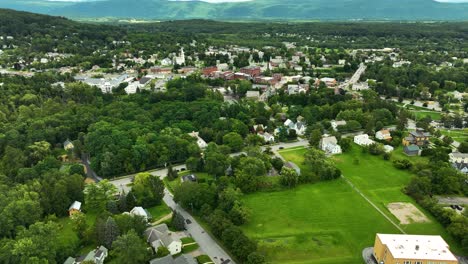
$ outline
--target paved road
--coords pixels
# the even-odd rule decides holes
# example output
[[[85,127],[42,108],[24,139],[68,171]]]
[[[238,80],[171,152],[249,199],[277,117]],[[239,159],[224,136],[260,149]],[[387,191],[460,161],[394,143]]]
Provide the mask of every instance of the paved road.
[[[360,63],[359,67],[353,75],[349,80],[339,85],[340,88],[345,89],[349,87],[351,84],[351,86],[357,83],[359,80],[361,76],[365,71],[367,67],[364,63]]]
[[[468,205],[468,197],[450,197],[436,196],[436,200],[437,199],[439,204],[454,205]]]
[[[236,264],[229,256],[213,238],[209,235],[206,232],[200,224],[186,211],[180,206],[174,202],[172,194],[165,188],[165,194],[163,199],[166,204],[171,208],[178,211],[184,218],[191,221],[191,223],[186,225],[188,231],[194,240],[198,243],[200,247],[216,264],[220,264],[223,260],[231,259],[230,263]],[[116,187],[127,192],[132,188],[126,185],[131,182],[132,174],[130,176],[111,181]],[[166,177],[167,173],[167,169],[160,170],[149,172],[153,175],[158,176],[162,178]],[[175,169],[179,169],[186,166],[184,165],[174,166]]]
[[[165,195],[163,199],[166,204],[173,209],[175,209],[183,215],[185,219],[189,219],[192,223],[187,226],[187,230],[198,244],[199,244],[201,249],[217,264],[223,262],[224,260],[231,259],[230,263],[236,264],[214,239],[210,237],[197,221],[186,211],[184,209],[174,202],[172,194],[165,188]],[[299,147],[308,145],[308,141],[300,138],[297,142],[284,143],[268,146],[263,146],[261,150],[265,150],[269,146],[276,155],[278,150],[285,148]],[[128,184],[130,184],[132,179],[135,174],[133,174],[110,181],[113,184],[120,190],[122,190],[128,193],[131,188]],[[167,176],[167,168],[164,169],[149,171],[150,174],[163,178]],[[187,167],[183,163],[182,165],[174,166],[173,169],[179,170]],[[233,156],[241,155],[243,152],[230,154]]]
[[[89,159],[89,155],[85,153],[83,153],[81,158],[82,162],[82,163],[86,168],[86,172],[88,177],[95,180],[97,182],[101,181],[102,179],[102,178],[98,176],[92,168],[91,168]]]
[[[231,259],[230,263],[236,264],[230,257],[224,249],[208,234],[206,232],[200,224],[186,211],[182,207],[175,203],[172,196],[167,189],[165,191],[164,202],[170,207],[174,210],[178,211],[186,220],[190,220],[192,222],[186,225],[187,230],[195,241],[199,244],[200,248],[216,263],[221,263],[226,260]]]

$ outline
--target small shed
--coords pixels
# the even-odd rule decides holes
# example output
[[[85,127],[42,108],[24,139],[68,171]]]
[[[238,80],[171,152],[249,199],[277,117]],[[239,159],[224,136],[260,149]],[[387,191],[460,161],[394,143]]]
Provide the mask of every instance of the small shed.
[[[69,216],[71,216],[77,213],[81,212],[81,202],[77,201],[74,201],[71,206],[70,206],[68,210],[69,214]]]
[[[419,155],[420,149],[417,145],[411,144],[413,145],[406,146],[404,147],[404,151],[406,155],[411,156],[417,156]]]

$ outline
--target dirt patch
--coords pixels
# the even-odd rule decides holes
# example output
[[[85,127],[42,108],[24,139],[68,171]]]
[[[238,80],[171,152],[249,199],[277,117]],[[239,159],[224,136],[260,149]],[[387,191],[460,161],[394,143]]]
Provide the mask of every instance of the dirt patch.
[[[410,203],[406,203],[398,202],[396,203],[391,203],[387,205],[387,207],[394,216],[399,220],[401,224],[422,223],[426,222],[430,222],[430,220],[416,207],[412,204]]]

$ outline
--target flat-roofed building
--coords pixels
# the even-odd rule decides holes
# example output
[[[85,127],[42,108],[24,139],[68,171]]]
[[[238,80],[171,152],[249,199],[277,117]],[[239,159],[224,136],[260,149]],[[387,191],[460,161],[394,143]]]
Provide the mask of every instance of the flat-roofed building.
[[[379,264],[450,264],[458,264],[457,258],[450,252],[448,244],[443,239],[441,236],[425,235],[412,235],[390,234],[377,234],[376,237],[374,247],[374,256]]]

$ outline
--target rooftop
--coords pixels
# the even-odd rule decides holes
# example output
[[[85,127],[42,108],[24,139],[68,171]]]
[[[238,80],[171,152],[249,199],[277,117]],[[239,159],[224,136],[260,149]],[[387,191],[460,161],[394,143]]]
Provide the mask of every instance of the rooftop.
[[[394,258],[401,259],[409,259],[432,260],[457,260],[455,256],[450,252],[448,244],[443,239],[441,236],[420,235],[406,235],[384,234],[377,234],[377,236],[383,244],[385,244]]]

